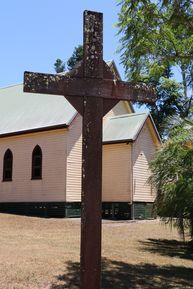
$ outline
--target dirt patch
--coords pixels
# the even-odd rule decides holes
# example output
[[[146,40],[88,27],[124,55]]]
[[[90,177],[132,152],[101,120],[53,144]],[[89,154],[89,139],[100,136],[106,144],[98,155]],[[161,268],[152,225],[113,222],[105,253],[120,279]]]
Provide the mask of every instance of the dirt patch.
[[[0,289],[61,289],[65,288],[72,289],[79,288],[79,268],[80,236],[80,219],[47,219],[4,214],[0,214],[0,281],[1,279]],[[162,224],[158,221],[105,221],[103,223],[103,235],[102,252],[103,260],[102,289],[159,288],[193,288],[193,256],[186,246],[180,242],[177,232]]]

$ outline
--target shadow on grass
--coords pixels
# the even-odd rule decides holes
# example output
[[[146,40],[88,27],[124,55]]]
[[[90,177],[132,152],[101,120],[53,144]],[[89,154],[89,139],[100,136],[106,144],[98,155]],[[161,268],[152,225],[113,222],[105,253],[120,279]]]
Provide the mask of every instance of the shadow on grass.
[[[141,264],[135,265],[117,261],[110,260],[105,258],[102,263],[102,284],[101,289],[137,289],[141,288],[146,289],[156,289],[160,288],[162,289],[179,288],[184,289],[193,288],[193,269],[180,266],[159,266],[148,264]],[[66,269],[66,274],[57,276],[57,279],[55,283],[51,285],[50,289],[79,289],[80,283],[79,274],[80,276],[80,268],[79,263],[75,263],[68,261]]]
[[[185,259],[193,260],[193,247],[189,245],[191,244],[181,242],[176,240],[158,239],[149,239],[146,241],[138,241],[143,245],[142,250],[149,251],[149,252],[159,254],[163,256],[176,257],[180,258]]]

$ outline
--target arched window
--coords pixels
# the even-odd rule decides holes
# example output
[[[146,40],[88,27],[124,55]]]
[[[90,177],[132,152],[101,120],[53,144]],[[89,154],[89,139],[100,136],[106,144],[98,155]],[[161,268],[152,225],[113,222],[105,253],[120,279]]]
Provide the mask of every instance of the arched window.
[[[12,175],[13,159],[13,155],[10,149],[7,149],[7,150],[4,155],[3,166],[3,181],[12,181]]]
[[[32,179],[41,179],[42,177],[42,151],[39,145],[37,145],[34,149],[32,153]]]

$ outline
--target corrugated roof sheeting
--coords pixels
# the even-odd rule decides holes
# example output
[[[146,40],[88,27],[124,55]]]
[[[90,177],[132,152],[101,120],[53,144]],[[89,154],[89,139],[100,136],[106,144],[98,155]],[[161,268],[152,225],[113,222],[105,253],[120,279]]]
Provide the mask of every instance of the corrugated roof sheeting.
[[[112,117],[107,120],[104,125],[103,130],[103,142],[107,142],[106,143],[110,142],[127,141],[131,141],[135,140],[139,132],[146,120],[149,115],[147,114],[149,113],[131,113],[133,114],[129,114]]]
[[[39,129],[54,128],[64,125],[68,126],[77,114],[77,112],[69,102],[62,96],[44,94],[24,93],[23,90],[23,84],[12,86],[0,90],[0,136],[10,135],[15,133],[19,134],[20,133]],[[103,142],[107,143],[110,142],[131,141],[136,139],[138,133],[149,115],[146,113],[132,113],[111,117],[105,121],[103,129]]]
[[[40,96],[39,94],[25,93],[23,91],[23,84],[12,86],[0,90],[0,134],[5,134],[15,132],[20,132],[33,129],[48,127],[65,124],[68,126],[77,113],[70,103],[62,96],[42,94]]]

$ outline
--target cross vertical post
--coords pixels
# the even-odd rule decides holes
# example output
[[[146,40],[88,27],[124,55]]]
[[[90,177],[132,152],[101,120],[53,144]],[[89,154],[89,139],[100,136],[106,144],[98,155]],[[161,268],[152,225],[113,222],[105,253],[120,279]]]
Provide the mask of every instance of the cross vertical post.
[[[102,182],[102,128],[103,106],[103,98],[84,96],[83,105],[83,138],[82,161],[82,180],[81,225],[81,289],[100,289],[101,260],[101,215],[102,211],[101,204]],[[84,16],[84,45],[83,76],[86,78],[103,78],[103,59],[102,36],[102,13],[95,13],[95,14],[85,11]]]

